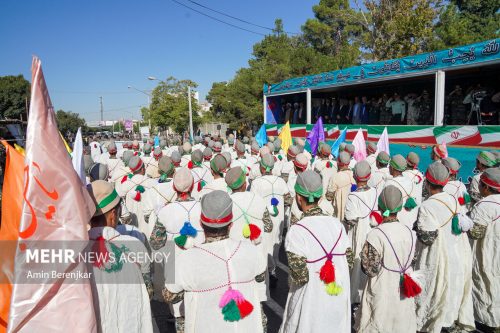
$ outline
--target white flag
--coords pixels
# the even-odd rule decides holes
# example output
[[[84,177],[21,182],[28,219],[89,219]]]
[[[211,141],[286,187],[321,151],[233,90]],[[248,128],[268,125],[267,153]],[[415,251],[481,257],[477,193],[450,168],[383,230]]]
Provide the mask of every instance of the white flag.
[[[378,153],[378,152],[385,151],[390,156],[389,141],[387,130],[387,127],[385,127],[383,132],[378,141],[377,146],[377,155]]]
[[[83,142],[81,132],[81,128],[79,128],[77,132],[73,148],[72,163],[75,170],[79,177],[82,182],[82,184],[87,185],[83,156]]]

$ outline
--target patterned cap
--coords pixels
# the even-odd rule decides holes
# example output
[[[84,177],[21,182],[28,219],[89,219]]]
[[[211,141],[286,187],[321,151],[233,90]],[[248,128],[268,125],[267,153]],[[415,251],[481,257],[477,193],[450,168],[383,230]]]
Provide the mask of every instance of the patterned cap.
[[[182,146],[183,150],[185,154],[190,154],[191,152],[192,147],[190,143],[188,142],[184,142],[184,144]]]
[[[228,171],[225,176],[225,179],[227,186],[234,190],[239,188],[244,184],[246,183],[246,174],[242,169],[242,168],[238,166],[230,169]]]
[[[175,151],[172,151],[171,156],[170,156],[173,163],[176,164],[180,163],[181,159],[181,154],[177,151],[173,150]]]
[[[129,161],[128,165],[132,173],[134,173],[140,171],[144,164],[142,160],[139,156],[132,156]]]
[[[445,186],[448,181],[449,177],[449,172],[448,168],[438,161],[436,161],[428,166],[428,168],[426,174],[425,174],[427,182],[431,183],[435,185]]]
[[[160,147],[156,147],[153,152],[153,156],[157,159],[159,159],[163,154],[162,149]]]
[[[222,174],[224,172],[228,165],[227,166],[227,161],[225,157],[221,154],[217,154],[211,161],[210,164],[211,169],[216,173],[218,174]]]
[[[390,165],[392,168],[401,172],[405,171],[407,167],[407,162],[406,160],[402,155],[398,154],[394,156],[393,156],[390,161]]]
[[[122,159],[125,165],[128,166],[130,160],[134,155],[134,153],[132,151],[128,150],[123,152]]]
[[[389,162],[391,158],[390,157],[385,151],[380,151],[382,152],[379,152],[376,159],[379,163],[383,165],[387,165]]]
[[[346,144],[345,148],[345,152],[346,150],[349,154],[353,155],[355,151],[355,148],[353,144]]]
[[[271,155],[271,154],[266,154],[262,156],[261,155],[260,166],[262,167],[267,171],[265,172],[269,172],[273,169],[275,162],[274,156]]]
[[[215,142],[213,146],[213,150],[216,152],[220,152],[222,150],[222,146],[221,142]]]
[[[237,141],[236,144],[235,148],[238,153],[245,153],[245,146],[241,141]]]
[[[302,170],[306,170],[308,166],[309,162],[308,158],[307,157],[304,153],[298,153],[296,157],[293,162],[296,167]]]
[[[105,164],[100,163],[96,163],[90,167],[89,172],[89,177],[91,181],[102,180],[103,180],[107,181],[109,177],[109,173],[108,166]]]
[[[268,142],[266,145],[271,153],[274,152],[274,148],[275,148],[274,144],[272,142]]]
[[[444,165],[449,169],[450,174],[457,174],[462,165],[461,164],[457,159],[450,157],[448,157],[443,159],[442,158],[441,163]]]
[[[259,153],[260,148],[257,142],[253,142],[251,145],[251,151],[255,154]]]
[[[194,180],[193,176],[190,170],[184,167],[176,171],[173,178],[173,187],[176,192],[181,193],[191,192],[192,188],[193,188]]]
[[[198,148],[191,153],[191,161],[194,163],[201,163],[203,160],[203,153]]]
[[[195,136],[194,138],[194,142],[197,144],[201,143],[202,142],[202,138],[199,136]]]
[[[164,156],[160,158],[158,162],[158,167],[160,171],[168,176],[172,174],[175,169],[175,168],[172,161],[170,157],[166,156]]]
[[[446,147],[442,144],[438,144],[433,147],[433,149],[434,153],[440,158],[446,158],[447,156],[447,151]]]
[[[366,160],[362,160],[362,161],[356,163],[355,168],[354,166],[353,174],[354,178],[358,181],[366,181],[370,178],[371,174],[371,169],[370,165]]]
[[[213,148],[214,148],[215,142],[216,141],[214,141],[210,139],[209,139],[208,143],[208,147]]]
[[[481,151],[478,156],[477,159],[481,164],[487,167],[494,167],[496,164],[496,156],[490,152],[486,151]]]
[[[144,153],[146,154],[150,154],[152,149],[152,147],[149,143],[145,143],[147,144],[144,144],[143,149]]]
[[[227,152],[222,152],[221,155],[223,155],[226,160],[228,167],[231,163],[231,155],[230,153],[226,151]]]
[[[383,213],[384,216],[389,216],[389,214],[393,214],[398,212],[402,210],[403,204],[403,196],[400,190],[396,186],[392,185],[387,185],[382,191],[379,196],[378,201],[379,210]]]
[[[245,144],[249,143],[249,138],[246,136],[244,136],[242,140],[243,143]]]
[[[115,143],[113,142],[112,142],[108,145],[107,149],[110,154],[116,154],[117,152],[117,148]]]
[[[227,139],[228,144],[230,145],[234,144],[234,142],[235,140],[233,135],[231,133]]]
[[[139,142],[136,140],[135,139],[132,143],[132,148],[137,149],[139,148]]]
[[[351,155],[347,152],[345,151],[341,151],[337,159],[339,167],[340,166],[344,166],[349,165],[351,159]]]
[[[480,181],[489,187],[492,188],[498,192],[500,192],[500,169],[498,168],[488,168],[482,173],[480,177]]]
[[[292,145],[288,148],[287,155],[290,156],[291,158],[295,158],[299,153],[299,150],[297,146],[296,145]]]
[[[224,227],[228,225],[232,222],[233,215],[232,214],[232,208],[233,204],[231,198],[225,191],[215,190],[203,196],[201,200],[201,213],[200,222],[204,225],[214,228],[220,228]]]
[[[341,152],[345,150],[347,145],[347,144],[343,142],[343,144],[342,142],[339,146],[339,152]]]
[[[377,150],[377,145],[372,142],[368,142],[367,145],[367,152],[370,154],[374,154]]]
[[[279,152],[281,148],[282,142],[283,141],[279,138],[278,138],[273,142],[274,148],[274,152]]]
[[[211,148],[207,147],[203,150],[203,156],[205,160],[210,160],[213,154],[213,152]]]
[[[326,143],[321,143],[319,147],[319,152],[324,156],[329,156],[331,153],[331,147],[330,145]]]
[[[296,193],[308,199],[308,202],[312,203],[317,199],[321,198],[323,193],[323,189],[322,178],[318,173],[311,170],[306,170],[306,171],[299,173],[297,177],[296,183],[294,188]]]
[[[407,161],[407,165],[412,168],[413,168],[417,167],[420,161],[420,159],[418,155],[414,152],[409,152],[406,159]]]
[[[259,154],[260,152],[260,156],[263,156],[271,153],[271,151],[267,145],[266,145],[261,148],[260,149]]]
[[[305,140],[301,138],[296,138],[295,141],[296,145],[304,147],[305,145]]]
[[[119,204],[120,198],[114,188],[112,184],[106,181],[102,180],[97,180],[92,182],[90,188],[90,193],[93,200],[96,206],[96,211],[94,216],[99,216],[104,214],[110,211]]]

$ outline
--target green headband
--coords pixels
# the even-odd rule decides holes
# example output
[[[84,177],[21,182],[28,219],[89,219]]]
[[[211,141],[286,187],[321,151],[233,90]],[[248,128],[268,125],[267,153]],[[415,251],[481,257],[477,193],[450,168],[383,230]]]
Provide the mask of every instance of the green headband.
[[[233,190],[240,188],[246,180],[246,175],[244,171],[242,169],[242,172],[240,176],[231,184],[227,184],[229,185],[227,186]]]
[[[309,191],[305,189],[297,183],[296,183],[294,188],[296,193],[297,193],[304,197],[308,198],[308,202],[310,203],[314,202],[315,198],[317,199],[321,198],[321,197],[323,193],[323,189],[321,186],[318,190],[314,191]]]
[[[111,193],[98,203],[97,207],[102,209],[103,208],[110,204],[110,203],[118,197],[118,195],[115,189],[113,189],[113,190]]]
[[[392,213],[396,213],[402,210],[403,205],[401,205],[391,210],[387,208],[382,199],[382,195],[380,195],[378,200],[378,204],[381,209],[383,212],[383,216],[387,217]]]
[[[261,166],[265,168],[266,172],[272,171],[271,170],[272,168],[271,167],[266,165],[263,160],[264,159],[261,159],[260,164]]]
[[[388,164],[389,162],[389,160],[385,160],[380,157],[380,155],[378,155],[376,159],[377,161],[383,164]]]
[[[485,153],[486,152],[480,152],[479,156],[481,157],[489,163],[485,166],[492,167],[496,165],[496,159],[495,161],[489,158]]]
[[[398,165],[392,158],[390,161],[390,166],[395,169],[402,172],[406,170],[406,168],[402,168],[404,167]]]
[[[215,158],[210,161],[210,165],[212,170],[219,174],[223,174],[222,173],[218,168],[215,163]]]

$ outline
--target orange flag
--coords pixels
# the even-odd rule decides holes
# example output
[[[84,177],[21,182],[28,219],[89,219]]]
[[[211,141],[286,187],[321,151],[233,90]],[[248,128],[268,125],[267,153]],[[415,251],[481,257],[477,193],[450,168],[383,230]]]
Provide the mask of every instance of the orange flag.
[[[21,217],[23,197],[22,198],[23,181],[24,177],[23,173],[24,163],[24,157],[14,148],[5,141],[0,142],[5,146],[6,152],[6,159],[3,188],[2,193],[2,208],[0,234],[0,242],[2,246],[0,254],[0,333],[6,333],[10,305],[10,301],[12,289],[15,252],[16,249],[13,243],[19,238],[19,225]]]
[[[65,260],[56,267],[65,275],[32,280],[28,274],[37,267],[36,261],[27,260],[26,254],[37,249],[48,249],[47,241],[57,244],[58,249],[71,248],[79,253],[84,250],[88,241],[87,226],[95,211],[95,206],[87,190],[74,170],[71,159],[59,134],[54,111],[45,81],[40,60],[34,56],[32,66],[32,78],[30,110],[28,120],[24,174],[23,196],[24,200],[19,231],[19,243],[16,254],[14,282],[12,293],[8,327],[8,332],[33,332],[42,333],[55,332],[92,333],[97,331],[90,281],[84,278],[75,282],[67,281],[66,273],[87,273],[85,264],[77,260],[72,263]]]

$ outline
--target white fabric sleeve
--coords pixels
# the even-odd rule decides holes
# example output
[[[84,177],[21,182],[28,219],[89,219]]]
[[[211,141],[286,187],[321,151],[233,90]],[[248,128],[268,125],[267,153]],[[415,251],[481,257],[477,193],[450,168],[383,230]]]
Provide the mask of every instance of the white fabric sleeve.
[[[292,226],[286,236],[285,243],[285,249],[287,252],[291,252],[299,256],[307,257],[305,252],[306,244],[302,235],[300,231],[301,227],[299,226]]]

